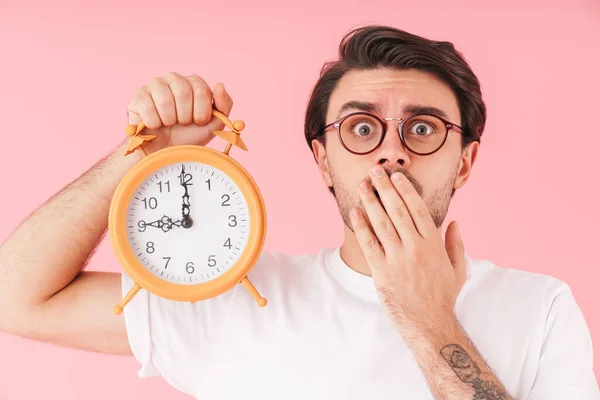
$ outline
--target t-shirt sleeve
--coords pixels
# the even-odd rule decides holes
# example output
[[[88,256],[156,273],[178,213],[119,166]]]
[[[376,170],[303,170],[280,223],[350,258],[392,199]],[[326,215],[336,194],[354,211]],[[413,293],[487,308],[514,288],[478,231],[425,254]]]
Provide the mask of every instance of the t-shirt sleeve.
[[[528,400],[600,400],[600,394],[593,369],[593,352],[591,338],[588,327],[577,303],[568,285],[562,282],[553,299],[548,313],[544,330],[544,338],[541,350],[536,377]]]
[[[125,307],[123,313],[125,320],[128,338],[132,352],[140,367],[137,373],[140,378],[160,376],[166,380],[171,386],[187,394],[194,395],[195,390],[194,385],[199,382],[198,375],[198,365],[201,354],[202,341],[208,336],[203,333],[202,326],[206,326],[205,302],[197,302],[193,304],[188,302],[177,302],[161,298],[141,289]],[[133,280],[126,274],[122,272],[122,292],[124,296],[134,284]]]

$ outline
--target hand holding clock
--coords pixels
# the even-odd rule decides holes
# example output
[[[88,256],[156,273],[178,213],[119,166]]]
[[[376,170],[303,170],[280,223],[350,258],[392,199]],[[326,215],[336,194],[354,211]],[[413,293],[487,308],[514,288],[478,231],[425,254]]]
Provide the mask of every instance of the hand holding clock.
[[[222,83],[217,83],[212,91],[208,85],[200,76],[196,75],[183,76],[174,72],[170,72],[159,78],[154,78],[135,92],[128,106],[128,116],[129,124],[137,125],[142,122],[147,126],[143,134],[156,135],[156,139],[144,145],[145,151],[149,154],[166,147],[175,145],[192,144],[204,146],[210,142],[214,136],[213,131],[223,129],[224,125],[221,120],[212,116],[213,107],[228,116],[233,106],[233,101]]]

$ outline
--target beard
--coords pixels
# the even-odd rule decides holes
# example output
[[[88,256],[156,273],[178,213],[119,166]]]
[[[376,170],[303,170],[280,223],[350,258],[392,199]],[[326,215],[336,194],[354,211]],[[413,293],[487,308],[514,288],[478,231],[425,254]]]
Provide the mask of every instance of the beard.
[[[434,190],[431,196],[424,200],[434,223],[437,228],[441,227],[447,215],[451,199],[456,191],[453,187],[458,169],[458,164],[456,168],[448,177],[442,185]],[[333,186],[331,190],[335,198],[344,224],[354,233],[350,216],[351,209],[357,206],[368,220],[368,215],[364,207],[356,190],[351,191],[344,185],[336,174],[331,173],[331,177]],[[423,198],[424,192],[422,185],[407,171],[401,167],[393,169],[384,168],[389,177],[395,172],[400,172],[410,181],[421,198]],[[368,178],[367,179],[372,185],[372,180]]]

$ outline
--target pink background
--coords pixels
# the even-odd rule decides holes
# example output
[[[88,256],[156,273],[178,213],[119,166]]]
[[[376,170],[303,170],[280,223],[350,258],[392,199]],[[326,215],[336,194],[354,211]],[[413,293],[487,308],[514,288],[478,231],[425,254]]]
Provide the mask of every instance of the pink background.
[[[98,2],[96,6],[62,2],[30,2],[0,1],[0,69],[2,81],[0,93],[0,166],[1,176],[0,241],[4,240],[27,214],[101,157],[124,137],[126,107],[134,90],[154,76],[170,71],[201,74],[212,86],[222,80],[236,102],[231,116],[246,121],[245,139],[250,151],[234,153],[252,172],[264,194],[270,216],[266,248],[292,252],[315,252],[322,245],[337,246],[343,236],[336,204],[323,185],[303,136],[303,118],[308,95],[323,62],[336,56],[337,44],[346,30],[369,23],[391,24],[431,38],[450,40],[464,53],[482,82],[489,120],[472,178],[454,200],[449,218],[458,219],[469,255],[488,258],[499,265],[554,275],[569,282],[589,325],[596,349],[600,344],[598,228],[598,147],[600,143],[600,77],[600,4],[596,1],[503,1],[493,5],[470,2],[333,1],[267,2]],[[63,399],[188,399],[160,379],[139,380],[134,357],[109,356],[61,348],[0,333],[0,400],[59,396]],[[92,261],[90,269],[120,271],[106,239]],[[274,179],[274,170],[284,172],[284,179]],[[600,351],[595,351],[596,366],[600,364]]]

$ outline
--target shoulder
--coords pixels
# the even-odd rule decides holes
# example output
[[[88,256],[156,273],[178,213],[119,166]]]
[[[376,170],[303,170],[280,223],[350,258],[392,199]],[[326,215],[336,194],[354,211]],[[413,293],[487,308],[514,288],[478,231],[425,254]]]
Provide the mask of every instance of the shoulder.
[[[508,365],[507,358],[513,357],[515,364],[522,362],[525,367],[536,374],[529,398],[552,398],[560,393],[561,398],[586,399],[596,394],[598,388],[593,370],[593,351],[591,335],[585,319],[568,283],[554,276],[498,265],[488,260],[467,258],[467,280],[457,300],[457,315],[472,337],[486,352],[488,358],[501,371],[504,365]],[[512,372],[507,369],[504,373],[508,375]]]
[[[506,266],[499,265],[489,260],[472,258],[467,256],[467,279],[457,301],[464,313],[480,312],[486,315],[493,315],[497,318],[506,319],[507,324],[521,322],[527,325],[536,324],[541,327],[547,322],[548,316],[552,313],[579,312],[568,282],[551,275],[533,272]]]
[[[569,336],[583,344],[590,343],[589,330],[584,317],[568,283],[552,275],[532,272],[510,267],[503,267],[488,260],[467,258],[467,279],[457,299],[456,310],[458,318],[473,329],[487,335],[501,333],[509,337],[528,337],[531,342],[541,345],[551,337]]]
[[[550,300],[561,293],[570,292],[570,286],[564,281],[551,275],[528,271],[508,266],[502,266],[486,259],[472,258],[466,255],[467,267],[467,287],[480,292],[492,295],[509,294],[519,296],[535,297],[541,300]]]

